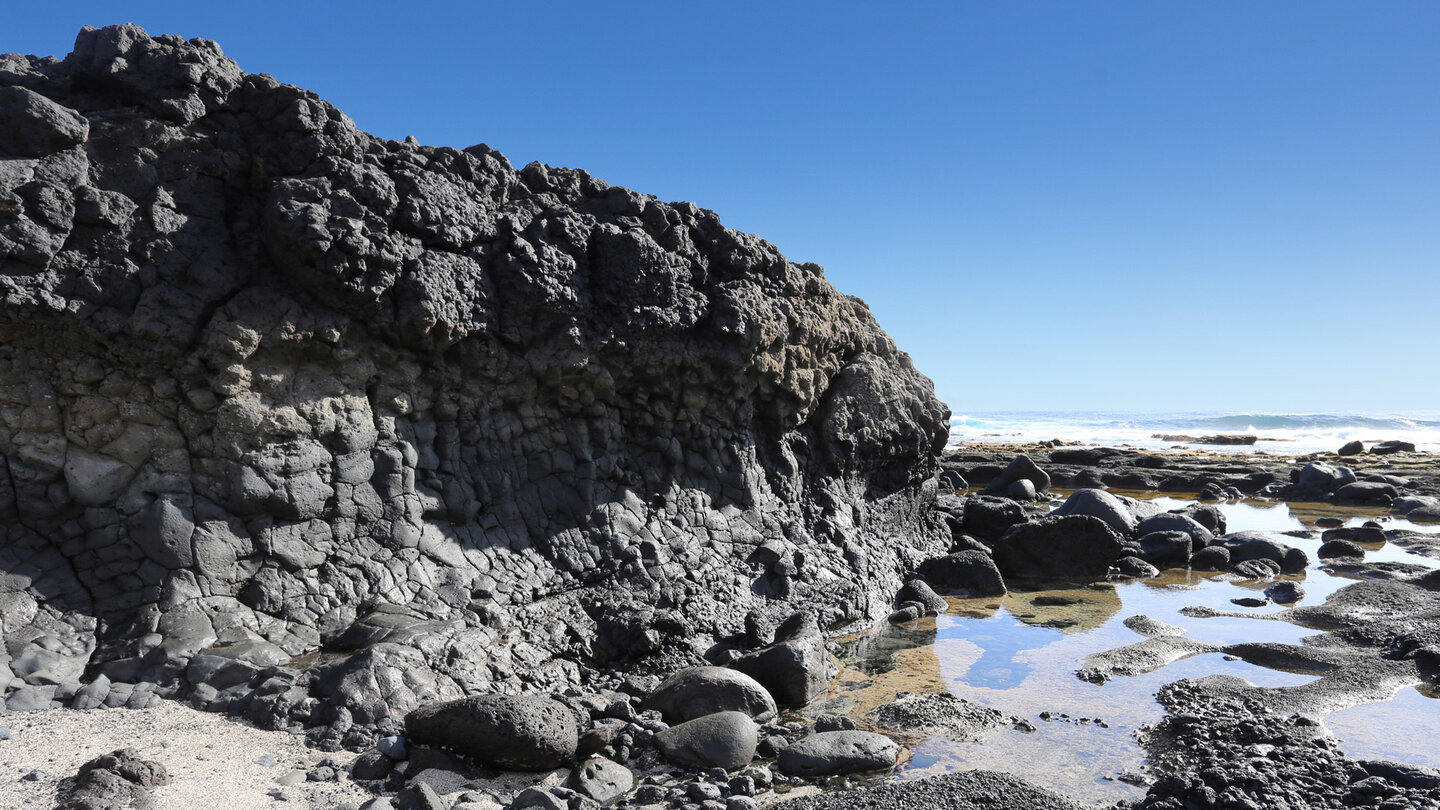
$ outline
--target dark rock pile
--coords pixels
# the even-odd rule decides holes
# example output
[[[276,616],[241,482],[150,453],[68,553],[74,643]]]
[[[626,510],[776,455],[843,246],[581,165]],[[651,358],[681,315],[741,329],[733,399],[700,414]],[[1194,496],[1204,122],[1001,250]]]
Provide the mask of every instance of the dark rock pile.
[[[811,629],[885,615],[905,573],[945,549],[945,530],[930,512],[948,412],[860,301],[831,289],[818,266],[788,262],[769,242],[724,228],[713,212],[613,187],[580,171],[533,164],[517,170],[485,145],[456,150],[373,138],[313,93],[243,72],[210,41],[155,37],[132,25],[83,30],[68,58],[0,55],[0,605],[6,644],[0,672],[7,707],[144,706],[166,695],[272,727],[308,726],[317,745],[363,747],[398,730],[399,719],[425,702],[480,693],[561,688],[625,666],[661,672],[766,645],[780,619],[803,607]],[[817,632],[805,631],[779,657],[812,657]]]

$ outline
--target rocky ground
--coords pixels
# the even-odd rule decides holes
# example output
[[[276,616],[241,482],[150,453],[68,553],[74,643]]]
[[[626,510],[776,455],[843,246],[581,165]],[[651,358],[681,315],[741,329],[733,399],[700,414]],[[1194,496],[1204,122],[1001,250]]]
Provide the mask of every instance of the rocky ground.
[[[1068,801],[992,773],[883,785],[921,728],[973,735],[1006,721],[959,702],[900,698],[864,718],[789,713],[827,691],[835,675],[830,636],[886,618],[901,625],[946,608],[942,594],[1000,595],[1015,581],[1091,581],[1189,567],[1261,580],[1304,568],[1306,554],[1264,535],[1227,532],[1222,514],[1202,503],[1170,514],[1106,488],[1189,492],[1211,501],[1252,495],[1315,502],[1320,522],[1360,506],[1424,521],[1440,517],[1440,476],[1432,458],[1392,444],[1304,458],[1045,446],[965,448],[942,458],[948,411],[860,301],[834,291],[816,265],[791,263],[763,239],[724,228],[715,213],[611,186],[578,170],[512,165],[483,144],[459,150],[373,138],[312,93],[243,71],[212,42],[155,35],[127,25],[83,30],[67,58],[0,54],[0,669],[7,802],[78,810],[282,802],[367,809],[588,808],[603,804],[733,810],[790,799],[798,806],[1069,807]],[[1179,684],[1162,696],[1173,712],[1151,738],[1169,774],[1152,787],[1147,807],[1434,805],[1433,773],[1338,758],[1291,713],[1437,677],[1433,575],[1363,560],[1380,539],[1434,552],[1427,536],[1331,527],[1323,553],[1366,579],[1327,604],[1287,615],[1330,631],[1318,645],[1230,647],[1235,656],[1296,661],[1326,675],[1310,690],[1256,690],[1229,683]],[[1083,677],[1107,678],[1184,651],[1164,627],[1146,626],[1143,645],[1083,663]],[[271,731],[273,762],[225,716]],[[1265,599],[1288,605],[1298,596],[1277,579]]]
[[[809,614],[801,612],[769,634],[755,627],[754,650],[730,652],[718,665],[681,669],[668,677],[630,672],[544,696],[484,696],[427,704],[413,711],[372,748],[327,764],[319,752],[271,767],[314,781],[293,785],[248,783],[255,801],[279,787],[315,807],[418,808],[583,808],[603,805],[737,810],[778,803],[785,807],[1079,807],[1076,802],[1002,774],[972,772],[892,784],[882,776],[904,761],[906,743],[926,734],[980,740],[992,729],[1021,721],[947,695],[901,694],[859,717],[791,712],[825,693],[834,677],[833,647]],[[1323,604],[1295,607],[1271,617],[1323,631],[1300,646],[1249,642],[1211,649],[1258,664],[1321,675],[1303,687],[1259,688],[1226,676],[1173,683],[1159,694],[1167,717],[1144,735],[1152,760],[1144,808],[1440,807],[1440,773],[1399,764],[1345,758],[1314,716],[1420,683],[1440,683],[1440,575],[1413,565],[1365,562],[1365,553],[1387,541],[1440,560],[1438,536],[1372,525],[1359,528],[1318,528],[1325,563],[1358,579]],[[981,493],[973,488],[937,499],[936,508],[952,530],[951,553],[917,563],[913,578],[895,593],[890,621],[902,626],[947,606],[937,594],[1003,594],[1011,583],[1147,575],[1166,567],[1219,567],[1242,577],[1288,584],[1280,575],[1309,563],[1301,550],[1255,532],[1228,532],[1219,510],[1199,504],[1173,512],[1099,489],[1081,489],[1062,497],[1051,494],[1051,465],[1013,456],[987,486],[1027,481],[1036,493],[1025,501]],[[1141,616],[1126,622],[1144,640],[1076,663],[1078,678],[1103,679],[1150,671],[1198,649],[1174,628]],[[51,766],[38,782],[15,781],[10,787],[19,800],[44,801],[82,760],[112,743],[102,738]],[[1241,463],[1232,456],[1207,473],[1194,454],[1167,461],[1202,478]],[[1319,460],[1298,459],[1291,483],[1308,479]],[[1413,479],[1426,480],[1425,461],[1401,457]],[[180,771],[153,745],[139,752]],[[1330,464],[1339,490],[1349,478],[1343,465]],[[1283,604],[1294,599],[1272,586],[1264,597]],[[12,720],[13,746],[30,728]],[[157,710],[98,712],[115,719]],[[978,479],[984,472],[976,464],[959,473]],[[1264,458],[1259,466],[1284,471],[1283,463]],[[150,789],[160,799],[174,786]]]

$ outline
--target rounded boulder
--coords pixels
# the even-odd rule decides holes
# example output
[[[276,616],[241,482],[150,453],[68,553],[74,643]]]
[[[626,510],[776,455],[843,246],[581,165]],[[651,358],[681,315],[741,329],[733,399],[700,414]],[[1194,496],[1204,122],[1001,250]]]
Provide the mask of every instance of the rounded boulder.
[[[779,754],[778,763],[781,770],[790,775],[809,777],[883,770],[895,766],[900,752],[899,745],[886,736],[877,733],[857,730],[843,730],[817,733],[804,738],[791,745]]]
[[[655,743],[667,760],[677,765],[705,769],[717,767],[732,771],[748,765],[753,758],[758,744],[758,726],[746,713],[737,711],[725,711],[697,718],[666,729],[655,735]]]
[[[450,748],[488,765],[506,769],[536,771],[553,769],[573,760],[578,739],[576,718],[566,706],[550,698],[534,696],[483,695],[421,706],[408,714],[405,721],[406,735],[411,741]]]
[[[700,717],[726,711],[740,711],[759,722],[766,722],[777,715],[776,703],[765,687],[752,677],[740,671],[722,667],[706,666],[682,670],[669,676],[645,699],[644,708],[660,711],[667,723],[678,724]]]

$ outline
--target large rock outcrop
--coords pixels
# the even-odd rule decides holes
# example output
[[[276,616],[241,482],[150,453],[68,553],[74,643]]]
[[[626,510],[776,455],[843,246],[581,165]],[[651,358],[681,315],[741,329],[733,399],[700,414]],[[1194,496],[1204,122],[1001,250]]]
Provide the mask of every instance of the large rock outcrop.
[[[724,228],[713,212],[613,187],[580,171],[532,164],[518,171],[485,145],[460,150],[373,138],[315,94],[241,71],[213,42],[160,37],[130,25],[84,30],[66,59],[0,55],[0,598],[6,642],[0,686],[19,705],[64,703],[87,681],[87,704],[134,704],[195,689],[196,701],[275,723],[383,724],[427,699],[572,681],[580,669],[694,648],[806,607],[828,624],[884,614],[905,570],[944,550],[944,530],[928,516],[949,413],[859,300],[836,292],[815,265],[790,263],[769,242]],[[359,651],[310,671],[274,663],[324,646]]]

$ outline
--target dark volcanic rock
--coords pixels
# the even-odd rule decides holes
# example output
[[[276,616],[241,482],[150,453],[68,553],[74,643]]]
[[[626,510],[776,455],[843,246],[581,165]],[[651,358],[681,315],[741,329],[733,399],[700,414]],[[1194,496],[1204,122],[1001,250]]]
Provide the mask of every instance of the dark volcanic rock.
[[[924,561],[919,568],[919,573],[926,583],[938,592],[972,596],[1000,596],[1007,592],[1004,580],[991,557],[981,552],[972,550],[958,552]]]
[[[713,212],[611,186],[581,171],[534,164],[519,170],[483,144],[460,150],[375,139],[315,94],[241,71],[213,42],[158,36],[132,25],[83,30],[66,60],[7,55],[0,76],[0,511],[0,588],[28,598],[24,633],[64,660],[50,671],[104,673],[115,683],[155,682],[163,695],[202,689],[183,677],[190,656],[213,645],[261,636],[291,656],[377,632],[409,651],[351,665],[352,689],[280,698],[233,702],[275,723],[322,723],[323,709],[290,711],[316,696],[373,723],[397,719],[420,697],[550,687],[578,680],[579,667],[649,656],[668,668],[696,659],[685,639],[733,635],[751,610],[779,619],[801,606],[830,623],[883,615],[905,572],[947,548],[946,528],[930,513],[948,412],[858,299],[835,292],[816,265],[792,263],[761,238],[724,228]],[[404,627],[355,623],[379,602],[412,612]]]
[[[407,737],[417,742],[446,747],[471,757],[487,765],[511,769],[537,771],[558,767],[573,758],[578,739],[576,718],[566,706],[549,698],[530,696],[482,695],[447,702],[428,704],[410,713],[404,720]]]
[[[56,810],[111,810],[116,807],[131,810],[149,810],[157,805],[150,789],[168,784],[171,780],[167,770],[161,763],[141,759],[135,749],[127,748],[94,758],[81,766],[64,799],[56,806]]]
[[[704,716],[666,729],[655,736],[656,745],[668,760],[678,765],[704,769],[716,767],[731,771],[744,767],[753,759],[758,742],[758,728],[748,715],[741,712],[728,711]]]
[[[1378,443],[1372,446],[1369,451],[1371,454],[1382,455],[1388,455],[1403,452],[1413,452],[1417,449],[1414,444],[1408,442],[1395,440]]]
[[[731,663],[731,667],[750,676],[764,686],[780,706],[803,706],[826,689],[832,676],[832,667],[826,646],[813,617],[808,614],[794,614],[777,630],[775,642],[764,649],[745,654]]]
[[[1134,534],[1137,524],[1135,517],[1121,500],[1106,491],[1097,489],[1081,489],[1071,494],[1062,505],[1052,512],[1053,516],[1086,515],[1102,520],[1120,535]]]
[[[764,686],[744,672],[734,669],[718,667],[696,667],[676,672],[664,680],[657,689],[646,698],[645,708],[660,711],[666,722],[677,724],[702,716],[722,711],[741,711],[762,723],[775,717],[777,708],[774,700]]]
[[[1045,518],[1015,527],[1007,532],[995,549],[995,561],[1005,576],[1042,579],[1099,579],[1105,576],[1111,564],[1122,556],[1123,547],[1121,537],[1101,519],[1087,514]]]
[[[917,808],[940,810],[1081,810],[1082,805],[1056,793],[1036,786],[1011,775],[991,771],[972,770],[915,780],[806,797],[783,802],[775,806],[784,810],[890,810]]]
[[[895,766],[900,750],[899,745],[882,734],[858,730],[841,730],[812,734],[792,744],[779,754],[778,765],[787,774],[809,777],[880,770]]]

